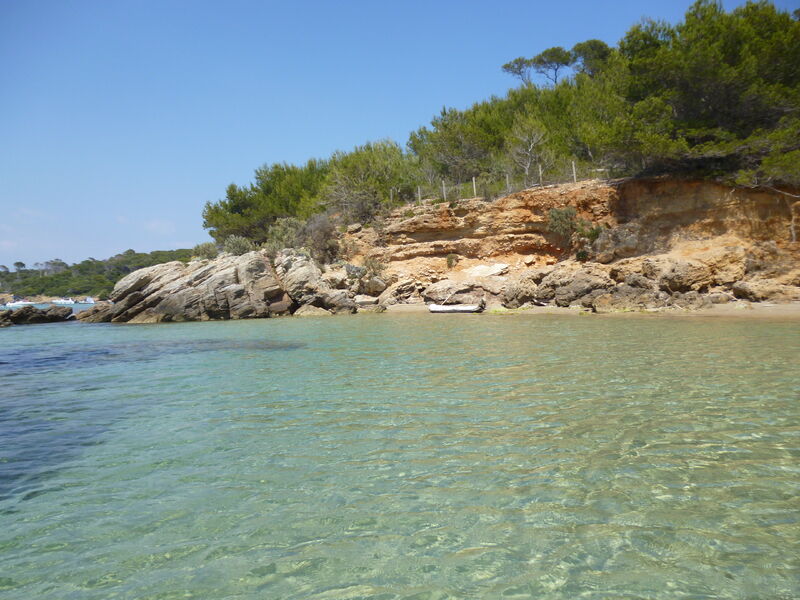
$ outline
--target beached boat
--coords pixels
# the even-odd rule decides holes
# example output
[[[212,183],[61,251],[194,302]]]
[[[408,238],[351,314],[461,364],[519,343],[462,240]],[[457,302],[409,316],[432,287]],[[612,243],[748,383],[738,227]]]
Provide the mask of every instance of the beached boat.
[[[86,297],[84,300],[80,301],[79,302],[79,303],[86,304],[95,304],[95,300],[91,297]]]
[[[468,305],[464,304],[444,305],[434,304],[429,304],[428,308],[431,313],[478,313],[483,311],[485,305],[481,304]]]
[[[70,305],[75,304],[75,301],[71,298],[59,298],[52,300],[51,304],[60,305]]]

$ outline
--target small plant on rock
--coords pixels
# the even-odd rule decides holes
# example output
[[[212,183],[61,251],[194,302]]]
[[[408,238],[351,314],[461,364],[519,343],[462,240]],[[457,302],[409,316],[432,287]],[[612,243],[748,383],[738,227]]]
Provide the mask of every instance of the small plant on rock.
[[[590,222],[580,219],[577,224],[577,233],[582,237],[587,239],[591,243],[595,241],[599,236],[603,229],[600,225],[592,226]]]
[[[255,250],[255,246],[252,241],[244,237],[236,235],[230,235],[225,240],[223,246],[224,252],[235,255],[241,255]]]
[[[547,229],[552,232],[568,240],[576,229],[577,224],[576,221],[577,212],[574,207],[569,206],[562,208],[554,208],[549,211],[548,216]]]
[[[192,253],[193,257],[201,259],[215,259],[218,255],[218,249],[216,245],[212,242],[205,242],[197,245],[193,248]]]
[[[451,253],[446,256],[446,261],[448,270],[449,269],[451,269],[455,267],[459,260],[459,256],[457,254]]]
[[[364,261],[363,265],[366,270],[365,276],[368,280],[373,277],[380,277],[386,268],[386,264],[372,257],[367,257]]]

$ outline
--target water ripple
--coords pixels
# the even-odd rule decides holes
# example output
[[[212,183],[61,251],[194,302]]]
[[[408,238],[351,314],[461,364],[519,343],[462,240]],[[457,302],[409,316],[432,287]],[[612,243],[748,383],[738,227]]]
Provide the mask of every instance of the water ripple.
[[[792,598],[800,596],[800,512],[800,405],[800,327],[797,323],[649,319],[507,318],[437,319],[413,315],[194,324],[157,327],[53,327],[13,332],[12,345],[27,354],[3,380],[5,388],[0,407],[0,471],[8,485],[0,504],[0,590],[6,598],[315,598],[320,599],[547,598]]]

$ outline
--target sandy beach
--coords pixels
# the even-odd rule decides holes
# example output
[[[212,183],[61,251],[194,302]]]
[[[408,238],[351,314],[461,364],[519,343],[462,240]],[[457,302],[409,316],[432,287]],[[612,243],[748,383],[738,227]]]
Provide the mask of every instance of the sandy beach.
[[[578,307],[537,306],[519,309],[508,309],[500,305],[489,305],[483,314],[498,315],[523,315],[527,316],[544,315],[560,315],[581,316],[590,315],[597,318],[638,316],[643,317],[696,318],[726,318],[800,320],[800,302],[778,304],[774,303],[752,303],[745,301],[714,305],[709,308],[697,310],[670,309],[664,310],[618,312],[598,314]],[[420,303],[414,304],[399,304],[388,306],[386,313],[428,313],[427,305]]]

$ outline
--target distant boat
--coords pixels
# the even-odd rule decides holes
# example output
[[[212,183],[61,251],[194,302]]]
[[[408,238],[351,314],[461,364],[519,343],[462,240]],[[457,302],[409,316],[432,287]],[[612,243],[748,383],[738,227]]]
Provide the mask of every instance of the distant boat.
[[[35,304],[34,302],[26,301],[13,301],[15,302],[10,302],[5,304],[5,308],[17,308],[25,306],[33,305]]]
[[[95,304],[95,300],[91,297],[86,297],[84,300],[79,302],[79,303],[86,304]]]
[[[57,298],[50,303],[52,304],[75,304],[75,300],[71,298]]]
[[[428,308],[431,313],[478,313],[483,311],[485,305],[481,304],[470,305],[464,304],[446,305],[432,304],[428,305]]]

